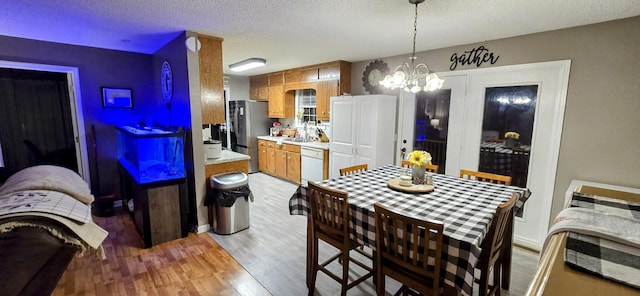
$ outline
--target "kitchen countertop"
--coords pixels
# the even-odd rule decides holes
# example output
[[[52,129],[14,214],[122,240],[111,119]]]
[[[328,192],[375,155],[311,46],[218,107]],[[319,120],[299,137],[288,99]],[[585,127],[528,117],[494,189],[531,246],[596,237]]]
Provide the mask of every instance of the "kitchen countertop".
[[[291,139],[293,138],[281,137],[263,136],[259,136],[256,138],[263,140],[267,140],[276,142],[282,139],[283,141],[281,142],[288,144],[297,145],[303,147],[307,147],[326,150],[329,150],[329,143],[327,142],[296,142]]]
[[[222,150],[221,152],[221,156],[220,158],[210,159],[206,159],[205,164],[206,165],[211,165],[230,162],[244,160],[249,160],[251,156],[240,153],[239,153],[229,150]]]

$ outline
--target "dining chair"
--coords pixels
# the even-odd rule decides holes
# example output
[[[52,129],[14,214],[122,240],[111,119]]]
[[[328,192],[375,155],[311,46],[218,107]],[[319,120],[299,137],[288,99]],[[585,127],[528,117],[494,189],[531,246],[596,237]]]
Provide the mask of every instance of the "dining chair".
[[[460,177],[462,178],[487,182],[499,184],[510,185],[511,183],[511,177],[507,176],[483,172],[460,169]]]
[[[401,289],[396,295],[400,292],[407,292],[411,289],[417,291],[423,295],[440,295],[441,277],[441,265],[444,224],[409,217],[394,211],[379,203],[375,203],[376,246],[375,259],[376,275],[375,279],[377,296],[385,295],[385,276],[389,276],[402,284]],[[423,239],[424,243],[420,244]]]
[[[429,164],[427,165],[426,166],[426,171],[433,173],[438,173],[439,166],[437,165]],[[401,166],[404,167],[410,168],[411,166],[411,165],[410,161],[406,160],[402,160]]]
[[[498,173],[497,171],[498,167],[497,162],[496,147],[484,147],[480,146],[479,165],[479,171],[491,173]]]
[[[475,279],[479,284],[479,292],[481,296],[490,295],[495,295],[499,296],[501,293],[501,266],[503,249],[503,245],[505,234],[508,224],[513,222],[510,218],[517,195],[512,193],[512,197],[507,201],[500,205],[494,215],[490,228],[481,245],[481,251],[476,268],[480,270],[480,279]],[[489,282],[489,273],[493,268],[493,279],[491,285]]]
[[[526,150],[522,148],[514,148],[512,151],[511,158],[512,166],[511,173],[512,181],[513,185],[521,187],[526,187],[526,185],[530,155],[530,151]]]
[[[321,186],[309,180],[308,184],[309,198],[310,197],[312,242],[311,254],[306,254],[312,256],[312,269],[311,280],[309,286],[309,295],[313,295],[315,288],[315,284],[318,271],[322,271],[330,277],[341,284],[341,295],[346,295],[347,290],[357,285],[373,275],[373,269],[365,264],[350,256],[349,251],[354,250],[373,261],[372,256],[358,249],[360,245],[349,237],[350,231],[349,221],[351,220],[348,209],[348,193],[335,190]],[[337,254],[331,257],[322,263],[318,263],[318,249],[319,243],[318,238],[340,250]],[[358,278],[349,283],[349,263],[350,261],[358,265],[367,272]],[[342,269],[342,275],[338,276],[325,267],[336,259],[341,259]]]
[[[357,165],[346,167],[340,169],[340,176],[342,176],[358,174],[367,170],[368,170],[368,165],[366,164],[360,164],[358,165]]]

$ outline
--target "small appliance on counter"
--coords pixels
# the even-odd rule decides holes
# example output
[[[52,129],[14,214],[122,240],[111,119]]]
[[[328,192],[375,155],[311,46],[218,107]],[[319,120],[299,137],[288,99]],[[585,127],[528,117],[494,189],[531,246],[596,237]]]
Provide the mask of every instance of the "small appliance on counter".
[[[204,141],[204,150],[206,159],[216,159],[221,157],[222,146],[222,142],[218,140],[207,140],[209,141]]]

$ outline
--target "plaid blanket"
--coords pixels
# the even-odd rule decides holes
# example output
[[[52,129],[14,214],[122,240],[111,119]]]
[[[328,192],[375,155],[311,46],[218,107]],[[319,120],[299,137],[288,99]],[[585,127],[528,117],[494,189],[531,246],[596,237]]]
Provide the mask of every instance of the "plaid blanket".
[[[584,234],[573,232],[568,232],[565,254],[565,263],[574,269],[590,273],[596,276],[622,283],[640,289],[640,252],[640,248],[626,243],[622,243],[618,240],[614,241],[598,236]],[[640,226],[640,204],[621,200],[578,193],[574,193],[571,202],[571,207],[589,209],[637,222]]]

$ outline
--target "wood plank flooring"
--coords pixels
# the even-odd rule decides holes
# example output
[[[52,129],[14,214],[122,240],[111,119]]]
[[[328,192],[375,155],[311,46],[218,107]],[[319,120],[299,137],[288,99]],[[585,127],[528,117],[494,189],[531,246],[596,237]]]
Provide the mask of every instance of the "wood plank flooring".
[[[137,232],[130,216],[121,209],[117,209],[117,215],[109,218],[94,217],[95,222],[110,233],[103,243],[107,259],[102,261],[90,255],[74,258],[69,267],[62,277],[52,295],[243,295],[250,296],[271,294],[207,234],[191,234],[187,237],[161,244],[148,249],[144,249],[142,240]]]
[[[219,235],[214,233],[192,234],[186,237],[145,249],[131,219],[123,209],[117,209],[116,216],[106,218],[94,217],[96,223],[111,233],[103,244],[108,258],[103,261],[87,256],[74,259],[56,287],[54,295],[306,295],[305,276],[306,216],[289,216],[288,201],[298,186],[258,172],[249,176],[250,185],[256,201],[251,204],[251,228],[231,235]],[[503,291],[503,295],[523,295],[535,271],[538,255],[520,248],[514,248],[512,282],[510,291]],[[339,295],[339,285],[327,276],[319,272],[315,295]],[[348,295],[374,295],[376,291],[370,279],[348,291]],[[325,258],[334,251],[329,245],[320,244],[320,258]],[[392,295],[399,285],[387,279],[387,294]],[[354,275],[362,271],[354,266]],[[340,267],[335,263],[334,270]]]

